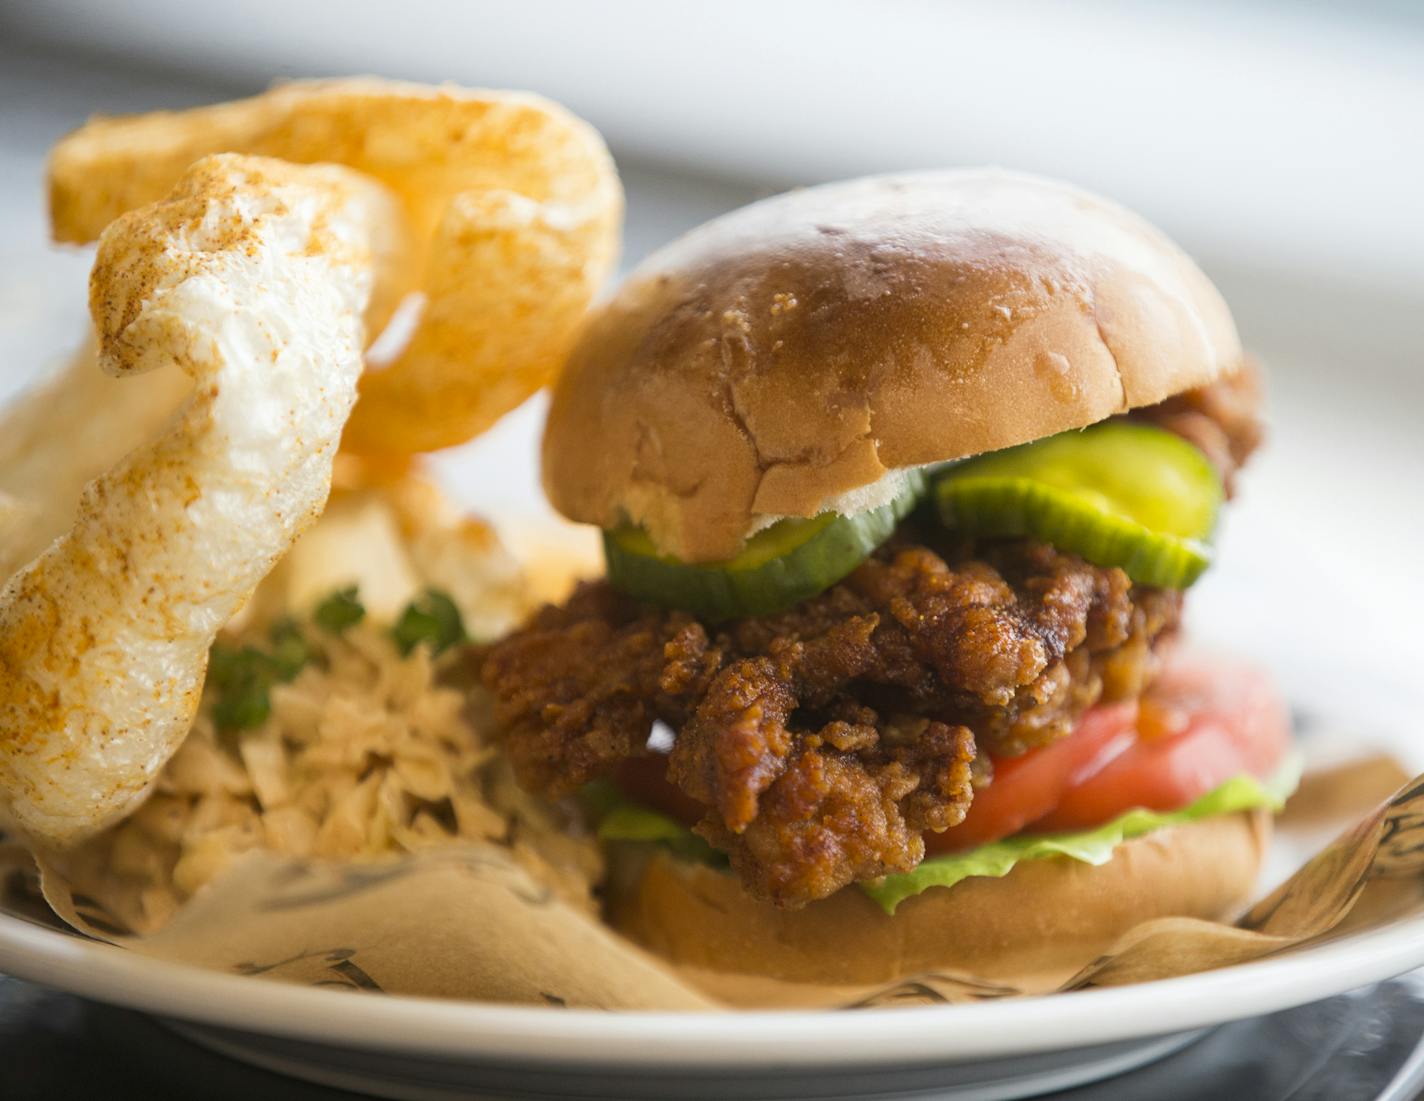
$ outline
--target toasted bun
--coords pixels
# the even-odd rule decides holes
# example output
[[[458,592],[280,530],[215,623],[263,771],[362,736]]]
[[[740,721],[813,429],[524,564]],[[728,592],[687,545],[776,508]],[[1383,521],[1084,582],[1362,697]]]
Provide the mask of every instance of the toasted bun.
[[[1242,350],[1230,313],[1212,284],[1184,253],[1146,222],[1113,203],[1054,181],[997,171],[968,170],[863,179],[788,193],[744,208],[695,230],[645,261],[589,326],[554,393],[543,449],[544,486],[554,506],[572,519],[610,527],[628,519],[645,525],[661,548],[693,562],[732,556],[761,517],[815,514],[893,470],[998,449],[1089,424],[1209,382],[1239,365]]]
[[[735,877],[707,867],[680,861],[661,851],[614,877],[609,916],[616,927],[657,954],[685,967],[803,983],[843,985],[889,981],[915,974],[946,970],[998,979],[1071,973],[1106,950],[1118,936],[1142,921],[1173,915],[1218,920],[1241,908],[1249,898],[1269,841],[1270,817],[1264,812],[1244,812],[1151,833],[1121,845],[1107,865],[1093,866],[1062,857],[1022,862],[1003,878],[971,877],[948,889],[936,888],[902,902],[892,917],[859,891],[851,888],[797,911],[778,910],[745,894]]]

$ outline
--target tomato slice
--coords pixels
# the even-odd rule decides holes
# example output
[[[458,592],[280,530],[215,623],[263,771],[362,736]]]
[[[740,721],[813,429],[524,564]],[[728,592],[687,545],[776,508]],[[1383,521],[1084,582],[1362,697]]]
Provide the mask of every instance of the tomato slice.
[[[1086,781],[1135,744],[1138,707],[1135,700],[1096,708],[1086,712],[1071,735],[1051,744],[1016,757],[995,760],[992,783],[976,792],[964,822],[941,833],[926,833],[924,839],[928,854],[968,849],[1016,833],[1053,811],[1071,788]]]
[[[1138,742],[1094,775],[1067,791],[1056,808],[1034,824],[1035,831],[1078,830],[1098,825],[1136,807],[1165,811],[1182,808],[1235,775],[1250,774],[1264,779],[1279,765],[1290,745],[1290,726],[1287,708],[1267,675],[1251,667],[1178,657],[1161,672],[1143,699]]]

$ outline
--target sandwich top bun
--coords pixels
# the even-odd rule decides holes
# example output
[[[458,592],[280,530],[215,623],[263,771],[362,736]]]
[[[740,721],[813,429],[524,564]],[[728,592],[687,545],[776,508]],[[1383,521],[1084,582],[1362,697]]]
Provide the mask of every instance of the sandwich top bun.
[[[899,468],[972,455],[1083,426],[1212,381],[1240,364],[1241,347],[1230,313],[1210,281],[1178,247],[1143,220],[1113,203],[1055,181],[993,170],[960,170],[863,179],[788,193],[741,209],[699,228],[646,260],[589,325],[554,392],[543,448],[544,489],[555,506],[570,518],[610,528],[629,520],[645,526],[661,550],[693,562],[731,558],[751,531],[775,517],[814,515]]]
[[[750,975],[796,983],[827,985],[877,983],[933,971],[961,972],[1003,982],[1030,977],[1067,977],[1108,949],[1119,936],[1143,921],[1172,916],[1217,920],[1233,916],[1249,899],[1269,841],[1271,818],[1264,810],[1220,816],[1149,833],[1119,845],[1109,863],[1096,867],[1064,857],[1025,861],[1001,878],[973,877],[948,888],[933,888],[902,902],[892,917],[854,887],[797,910],[781,910],[745,894],[735,876],[704,865],[681,861],[661,850],[634,866],[617,868],[611,882],[609,917],[617,929],[673,963],[705,972]]]

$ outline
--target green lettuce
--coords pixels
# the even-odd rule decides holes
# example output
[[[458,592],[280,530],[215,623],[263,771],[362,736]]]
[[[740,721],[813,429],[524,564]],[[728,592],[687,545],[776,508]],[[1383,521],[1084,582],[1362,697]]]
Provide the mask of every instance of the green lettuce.
[[[629,801],[615,803],[603,814],[597,828],[597,836],[601,841],[646,842],[681,842],[689,836],[696,836],[687,827],[667,816],[642,805]]]
[[[1279,811],[1300,780],[1300,755],[1291,755],[1272,777],[1263,781],[1247,774],[1234,777],[1185,807],[1168,813],[1136,808],[1100,826],[1085,830],[1045,834],[1019,834],[962,852],[928,858],[912,871],[858,884],[859,888],[891,915],[902,901],[933,887],[949,887],[972,876],[1003,877],[1021,861],[1063,856],[1093,865],[1106,864],[1119,844],[1153,831],[1214,816],[1261,808]],[[611,787],[598,789],[599,806],[597,836],[601,841],[663,844],[673,849],[680,857],[723,865],[726,858],[679,822],[659,812],[612,794]]]
[[[899,903],[932,887],[950,887],[971,876],[1003,877],[1022,861],[1062,855],[1094,866],[1108,863],[1117,845],[1156,830],[1220,815],[1261,808],[1279,811],[1300,780],[1301,759],[1294,754],[1265,782],[1250,775],[1237,775],[1178,811],[1163,812],[1135,808],[1100,826],[1080,831],[1044,834],[1019,834],[962,852],[928,858],[911,872],[890,875],[876,881],[860,883],[861,889],[888,913],[893,914]]]
[[[681,823],[659,812],[637,803],[621,799],[606,805],[598,818],[596,834],[601,842],[657,843],[667,846],[682,858],[715,865],[726,865],[726,857]]]

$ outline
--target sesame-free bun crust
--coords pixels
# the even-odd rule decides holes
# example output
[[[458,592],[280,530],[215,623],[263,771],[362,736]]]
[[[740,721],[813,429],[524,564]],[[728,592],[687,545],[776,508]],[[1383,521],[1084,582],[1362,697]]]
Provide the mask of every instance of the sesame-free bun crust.
[[[891,469],[962,457],[1081,427],[1211,381],[1239,365],[1242,350],[1230,313],[1210,281],[1180,249],[1142,219],[1104,199],[1054,181],[994,170],[961,170],[856,180],[783,194],[715,219],[647,259],[591,322],[555,389],[543,447],[544,486],[553,504],[569,518],[610,528],[626,520],[644,524],[662,549],[692,562],[733,556],[761,516],[814,515],[839,496],[876,481]]]
[[[892,917],[854,887],[798,910],[779,910],[746,894],[734,876],[660,852],[613,877],[609,916],[617,929],[674,964],[707,972],[745,975],[804,984],[840,985],[883,982],[930,971],[954,971],[1000,980],[1071,973],[1106,951],[1120,935],[1141,922],[1170,915],[1215,920],[1230,917],[1247,903],[1270,838],[1270,816],[1261,810],[1211,818],[1187,825],[1156,831],[1122,844],[1104,866],[1092,866],[1064,857],[1025,861],[1001,878],[975,877],[904,900]]]

